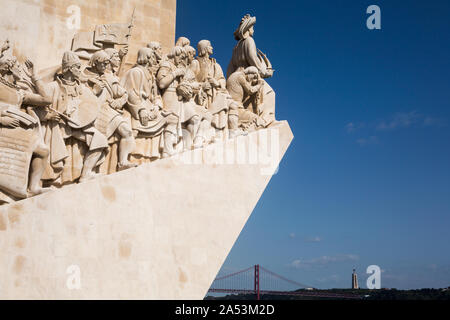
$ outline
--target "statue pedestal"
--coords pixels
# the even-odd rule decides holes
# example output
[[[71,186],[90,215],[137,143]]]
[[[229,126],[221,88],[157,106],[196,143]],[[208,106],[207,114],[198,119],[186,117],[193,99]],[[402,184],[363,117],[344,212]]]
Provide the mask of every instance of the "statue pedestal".
[[[271,127],[220,143],[211,144],[204,148],[184,153],[172,158],[160,160],[80,184],[71,185],[52,192],[0,207],[0,299],[203,299],[206,293],[250,215],[293,138],[288,122],[282,121]]]

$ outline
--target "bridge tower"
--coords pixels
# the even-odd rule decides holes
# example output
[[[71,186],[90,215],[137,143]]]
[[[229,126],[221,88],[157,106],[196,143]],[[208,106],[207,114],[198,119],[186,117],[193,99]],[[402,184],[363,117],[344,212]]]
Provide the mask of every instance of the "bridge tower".
[[[260,273],[259,271],[260,271],[259,265],[255,265],[254,268],[254,287],[255,293],[257,297],[257,300],[260,300],[260,276],[259,278]]]

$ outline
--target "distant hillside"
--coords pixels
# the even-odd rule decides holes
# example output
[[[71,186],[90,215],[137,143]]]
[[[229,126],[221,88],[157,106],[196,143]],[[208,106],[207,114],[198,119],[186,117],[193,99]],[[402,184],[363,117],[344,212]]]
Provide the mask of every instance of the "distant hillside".
[[[361,300],[450,300],[450,287],[443,289],[429,289],[407,290],[385,289],[374,290],[362,289],[352,290],[354,289],[339,289],[317,290],[298,290],[294,293],[306,294],[304,296],[298,295],[261,295],[260,300],[346,300],[346,298],[340,297],[334,297],[330,298],[326,297],[305,296],[308,295],[315,294],[328,294],[347,295],[357,297],[359,296]],[[256,296],[252,294],[240,294],[236,295],[230,295],[219,297],[207,296],[204,300],[255,300]]]

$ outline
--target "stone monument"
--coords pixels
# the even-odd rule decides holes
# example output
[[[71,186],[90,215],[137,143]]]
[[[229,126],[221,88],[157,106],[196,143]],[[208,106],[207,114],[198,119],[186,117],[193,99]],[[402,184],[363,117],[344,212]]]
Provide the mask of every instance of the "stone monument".
[[[275,120],[275,93],[265,80],[274,74],[268,58],[257,49],[252,37],[256,18],[245,14],[235,33],[237,42],[225,77],[221,67],[213,57],[212,41],[199,40],[196,51],[188,38],[181,37],[174,46],[175,0],[86,1],[5,1],[0,32],[0,299],[202,299],[220,268],[293,138],[287,122]],[[79,24],[75,31],[57,34],[63,26],[66,12],[73,14],[66,23]],[[17,13],[18,9],[25,11],[19,20],[15,21],[3,15]],[[35,42],[35,33],[27,34],[31,24],[40,39],[50,40]],[[81,21],[76,20],[77,11],[83,13]]]

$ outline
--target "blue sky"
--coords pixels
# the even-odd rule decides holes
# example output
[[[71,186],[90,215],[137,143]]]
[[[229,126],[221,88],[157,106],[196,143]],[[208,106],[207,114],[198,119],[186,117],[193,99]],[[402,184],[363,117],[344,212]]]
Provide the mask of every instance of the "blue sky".
[[[288,120],[295,137],[280,166],[280,170],[272,179],[226,261],[220,273],[225,274],[259,264],[288,278],[320,288],[350,287],[352,267],[357,269],[361,287],[365,287],[366,268],[374,263],[382,268],[381,286],[401,289],[450,286],[450,143],[450,18],[450,2],[446,0],[422,1],[365,1],[359,0],[283,1],[226,1],[182,0],[177,3],[177,36],[188,36],[194,45],[201,39],[210,39],[214,47],[214,56],[226,71],[234,43],[233,32],[244,14],[249,13],[257,17],[254,37],[258,48],[268,55],[276,71],[268,81],[277,93],[276,118]],[[381,8],[381,30],[368,30],[366,26],[366,8],[373,3]]]

